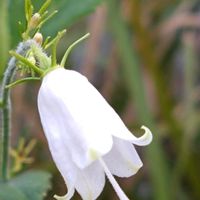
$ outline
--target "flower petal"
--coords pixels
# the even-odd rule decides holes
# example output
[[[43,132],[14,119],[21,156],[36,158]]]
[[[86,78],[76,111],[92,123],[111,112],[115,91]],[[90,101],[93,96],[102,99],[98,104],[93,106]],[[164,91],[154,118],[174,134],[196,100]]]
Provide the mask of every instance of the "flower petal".
[[[145,132],[142,136],[138,137],[135,137],[127,128],[121,120],[122,119],[116,117],[115,120],[113,117],[112,130],[112,135],[121,139],[126,140],[130,142],[139,146],[143,146],[147,145],[151,143],[153,137],[151,131],[145,126],[140,127],[145,130]]]
[[[114,138],[114,143],[112,148],[110,152],[103,157],[103,158],[111,173],[117,176],[122,177],[129,177],[135,174],[142,166],[143,165],[134,147],[130,142],[124,141],[118,138]]]
[[[86,78],[77,72],[70,70],[66,70],[63,68],[58,68],[47,74],[44,78],[39,91],[38,102],[39,111],[43,127],[46,134],[54,135],[56,137],[61,136],[72,157],[72,159],[80,168],[84,168],[89,165],[92,161],[98,158],[98,156],[106,154],[112,147],[112,137],[105,121],[104,117],[106,114],[106,102],[97,90],[90,84]]]
[[[71,199],[73,195],[75,190],[74,189],[75,182],[77,175],[77,171],[75,170],[76,166],[73,163],[68,152],[66,148],[63,148],[63,144],[61,139],[60,137],[60,141],[57,137],[57,139],[50,136],[47,137],[47,138],[49,146],[51,153],[56,165],[64,179],[65,183],[66,184],[68,189],[68,193],[64,196],[62,197],[57,195],[53,196],[58,200],[64,199],[65,200],[69,200]]]
[[[94,200],[99,196],[102,191],[105,184],[105,175],[102,167],[99,162],[100,161],[96,161],[86,168],[82,170],[76,170],[78,171],[77,180],[75,184],[75,187],[78,192],[83,200]]]

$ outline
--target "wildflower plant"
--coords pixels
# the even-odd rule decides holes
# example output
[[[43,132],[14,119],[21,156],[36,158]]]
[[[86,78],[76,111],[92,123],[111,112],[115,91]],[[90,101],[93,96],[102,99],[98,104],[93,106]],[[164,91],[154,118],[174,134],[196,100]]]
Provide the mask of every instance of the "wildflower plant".
[[[77,72],[72,70],[68,70],[64,68],[66,62],[69,54],[74,46],[88,37],[89,32],[68,47],[60,63],[57,62],[56,55],[56,48],[59,41],[67,30],[60,31],[52,40],[49,36],[44,40],[40,31],[45,22],[55,15],[57,11],[48,14],[47,9],[51,0],[46,1],[36,13],[30,0],[25,0],[26,29],[22,34],[22,41],[17,47],[16,51],[10,51],[11,57],[3,79],[0,105],[2,110],[3,122],[2,181],[0,184],[0,198],[7,200],[6,191],[14,190],[19,200],[26,200],[28,196],[36,194],[36,198],[31,198],[40,200],[49,187],[49,180],[50,176],[47,172],[37,171],[29,172],[10,179],[8,162],[9,158],[9,151],[11,156],[15,158],[16,165],[13,171],[20,171],[22,163],[31,163],[32,159],[29,154],[34,145],[24,147],[24,142],[19,147],[20,152],[24,149],[21,158],[17,151],[9,149],[10,125],[10,88],[18,84],[29,81],[42,81],[38,96],[38,108],[42,125],[46,136],[53,159],[67,186],[68,191],[66,195],[62,196],[55,195],[54,198],[60,200],[67,200],[72,198],[75,190],[79,193],[82,199],[87,200],[92,200],[97,198],[102,191],[105,184],[105,175],[106,175],[118,196],[122,200],[127,200],[128,198],[118,184],[113,175],[121,177],[128,177],[133,175],[142,167],[142,163],[133,145],[133,144],[141,146],[148,145],[152,139],[152,135],[148,127],[142,126],[145,132],[141,137],[137,138],[126,127],[118,115],[97,90],[84,76]],[[14,76],[17,70],[21,73],[22,78],[14,81]],[[30,180],[34,187],[29,186],[24,187],[31,176],[36,178]],[[37,176],[43,177],[41,182],[37,185]],[[51,56],[46,53],[46,49],[51,49]]]

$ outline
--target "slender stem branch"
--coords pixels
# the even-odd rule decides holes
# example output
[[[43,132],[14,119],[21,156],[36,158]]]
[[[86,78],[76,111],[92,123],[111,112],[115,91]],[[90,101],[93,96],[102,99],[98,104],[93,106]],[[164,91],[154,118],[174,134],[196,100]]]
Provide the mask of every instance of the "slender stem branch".
[[[2,90],[0,102],[2,102],[2,113],[1,111],[2,117],[2,166],[2,170],[1,168],[2,174],[2,180],[6,182],[9,178],[9,155],[10,143],[11,125],[11,121],[10,117],[11,113],[10,96],[10,89],[5,87],[10,84],[15,73],[16,69],[16,58],[12,57],[9,62],[3,78],[2,86],[1,90]],[[19,45],[16,51],[19,54],[24,56],[28,49],[29,50],[34,41],[30,40],[27,41],[19,44]]]
[[[11,88],[19,84],[29,81],[38,81],[42,79],[38,77],[27,77],[22,79],[21,79],[11,83],[8,85],[6,85],[6,89]]]

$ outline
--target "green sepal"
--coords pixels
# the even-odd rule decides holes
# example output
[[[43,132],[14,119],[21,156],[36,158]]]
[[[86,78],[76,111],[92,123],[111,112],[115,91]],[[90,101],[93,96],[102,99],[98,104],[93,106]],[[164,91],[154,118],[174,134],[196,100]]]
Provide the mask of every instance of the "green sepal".
[[[69,46],[64,55],[61,61],[60,66],[64,67],[64,66],[69,54],[74,47],[79,43],[85,39],[89,37],[90,33],[88,33],[86,34],[79,39]]]
[[[59,41],[63,36],[66,32],[66,29],[65,29],[62,31],[58,32],[57,36],[53,39],[52,46],[52,50],[51,63],[51,67],[53,67],[57,65],[56,52],[56,48]]]
[[[34,45],[33,47],[32,45],[32,49],[31,47],[34,57],[36,57],[36,60],[37,58],[39,64],[38,64],[41,69],[45,70],[51,67],[51,58],[46,55],[46,53],[42,50],[43,49],[39,47]]]

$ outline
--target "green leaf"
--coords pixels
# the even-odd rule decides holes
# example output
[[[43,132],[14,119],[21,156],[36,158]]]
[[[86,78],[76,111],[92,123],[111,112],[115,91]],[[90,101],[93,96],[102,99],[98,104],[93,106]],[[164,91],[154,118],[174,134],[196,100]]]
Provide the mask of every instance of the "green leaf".
[[[68,27],[82,18],[95,10],[95,8],[104,0],[64,0],[66,1],[60,0],[56,0],[58,1],[52,1],[52,7],[57,10],[58,10],[58,12],[51,21],[49,21],[43,29],[46,34],[51,35],[56,33],[57,31],[62,29]]]
[[[0,186],[0,200],[28,200],[26,196],[18,189],[13,186],[9,185],[10,184],[1,183]]]
[[[44,196],[46,195],[47,191],[50,187],[50,177],[51,177],[49,173],[42,171],[29,171],[19,175],[5,183],[0,183],[0,200],[43,200]]]
[[[30,172],[26,172],[11,180],[11,184],[18,189],[23,192],[28,199],[29,200],[42,200],[46,194],[47,190],[50,189],[50,177],[51,177],[49,173],[42,171],[28,171]]]
[[[11,34],[12,32],[11,43],[12,48],[16,46],[17,42],[18,44],[20,39],[21,42],[21,32],[22,26],[24,30],[25,28],[26,21],[25,14],[23,11],[24,5],[24,1],[22,0],[16,0],[18,1],[14,1],[10,2],[8,9],[10,24],[9,22],[10,30]],[[19,26],[19,22],[22,22],[22,25]],[[23,12],[16,12],[17,10]]]

